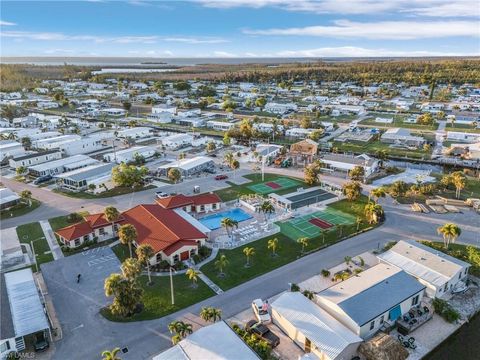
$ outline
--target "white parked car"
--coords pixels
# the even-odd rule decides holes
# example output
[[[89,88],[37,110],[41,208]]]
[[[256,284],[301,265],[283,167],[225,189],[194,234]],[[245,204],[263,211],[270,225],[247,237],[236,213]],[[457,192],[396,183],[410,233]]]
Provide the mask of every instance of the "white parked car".
[[[270,323],[271,321],[271,317],[268,310],[268,303],[264,303],[261,299],[254,299],[252,303],[252,308],[256,318],[259,322],[264,323]]]

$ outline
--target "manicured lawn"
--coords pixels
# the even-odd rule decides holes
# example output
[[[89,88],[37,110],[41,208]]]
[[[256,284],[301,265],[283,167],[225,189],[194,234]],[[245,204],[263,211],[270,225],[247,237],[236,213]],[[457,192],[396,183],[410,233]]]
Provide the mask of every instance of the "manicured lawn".
[[[195,288],[192,287],[192,282],[183,274],[173,276],[175,305],[171,305],[170,280],[170,276],[152,277],[154,283],[151,287],[147,285],[148,280],[148,276],[140,276],[139,281],[144,291],[143,299],[144,309],[142,312],[126,319],[113,316],[107,309],[102,309],[101,314],[108,319],[112,321],[124,322],[156,319],[167,315],[187,307],[215,295],[215,294],[203,281],[198,280],[198,286]]]
[[[53,256],[50,252],[50,249],[44,235],[42,228],[38,222],[21,225],[16,228],[17,234],[20,242],[31,245],[31,241],[34,241],[33,244],[38,265],[48,262],[53,261]]]
[[[301,245],[281,233],[261,239],[241,247],[230,250],[221,250],[215,260],[204,265],[200,270],[225,291],[238,285],[293,261],[310,252],[313,252],[330,245],[340,240],[340,231],[342,231],[342,238],[352,234],[356,231],[357,225],[350,226],[345,226],[340,230],[339,229],[325,232],[325,236],[322,235],[309,240],[309,244],[305,250],[306,254],[301,254]],[[345,200],[342,200],[329,206],[333,208],[362,218],[363,222],[360,226],[359,230],[364,230],[370,227],[365,220],[363,209],[367,201],[367,197],[363,196],[358,201],[352,204]],[[224,269],[225,277],[218,277],[218,269],[215,268],[215,261],[223,254],[225,254],[230,264]],[[279,247],[277,251],[278,256],[274,257],[271,256],[271,251],[267,249],[268,239],[277,238],[279,242]],[[246,258],[242,251],[246,247],[251,247],[255,248],[255,254],[251,260],[251,266],[245,268]]]
[[[228,188],[222,189],[215,192],[223,201],[228,201],[238,199],[242,195],[250,194],[254,194],[255,192],[247,187],[252,185],[265,182],[272,181],[280,177],[284,177],[289,178],[286,176],[282,176],[275,174],[266,173],[263,182],[260,173],[256,174],[249,174],[244,176],[244,177],[253,181],[242,185],[236,185],[230,182],[226,182],[231,186]],[[280,194],[286,194],[296,190],[296,188],[291,188],[275,191],[275,193]],[[303,187],[308,187],[308,185],[299,179],[295,178],[291,178],[302,183],[299,185]]]
[[[448,249],[445,249],[443,242],[438,242],[422,241],[423,244],[454,257],[469,263],[471,263],[468,258],[467,253],[467,245],[455,244],[450,244]],[[477,277],[480,277],[480,264],[472,264],[471,269],[470,267],[469,273]]]
[[[473,133],[480,133],[480,128],[472,128],[474,127],[470,125],[458,124],[454,124],[453,128],[450,124],[447,124],[445,131],[468,132]]]
[[[4,210],[0,212],[0,219],[6,219],[24,215],[34,210],[40,206],[41,202],[37,200],[33,199],[30,207],[27,203],[23,203],[18,204],[7,210]]]
[[[70,197],[75,198],[88,199],[105,198],[132,193],[133,192],[138,192],[155,188],[155,185],[151,185],[138,189],[133,190],[131,187],[116,187],[98,194],[94,194],[87,192],[74,192],[66,191],[55,189],[54,192]]]
[[[375,155],[379,150],[386,150],[389,155],[399,157],[405,157],[417,159],[430,159],[431,151],[426,152],[422,149],[412,150],[393,148],[388,145],[390,144],[385,144],[378,141],[373,141],[366,143],[357,143],[349,142],[345,143],[339,142],[333,142],[333,147],[337,147],[339,152],[353,152],[359,154],[363,153]]]
[[[414,130],[436,130],[439,124],[437,123],[430,125],[424,125],[413,123],[407,123],[403,121],[409,116],[407,115],[399,115],[384,113],[379,113],[377,114],[372,114],[373,118],[368,118],[360,122],[360,125],[368,125],[375,126],[381,128],[392,128],[396,127],[407,128]],[[391,124],[383,123],[379,123],[375,122],[375,117],[388,118],[393,118],[393,122]]]
[[[123,261],[130,257],[129,249],[127,245],[119,244],[116,245],[112,247],[112,251],[115,253],[121,263],[123,263]],[[134,251],[134,249],[131,250]]]

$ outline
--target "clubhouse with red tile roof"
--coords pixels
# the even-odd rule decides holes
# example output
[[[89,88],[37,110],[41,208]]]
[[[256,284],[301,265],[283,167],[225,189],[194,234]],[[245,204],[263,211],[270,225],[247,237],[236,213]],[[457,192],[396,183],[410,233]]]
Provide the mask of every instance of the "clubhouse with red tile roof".
[[[213,193],[204,193],[206,194],[201,194],[189,196],[181,194],[156,199],[157,204],[166,209],[176,209],[181,208],[185,211],[191,213],[204,213],[212,211],[216,211],[220,209],[221,205],[221,200],[217,194]]]
[[[115,238],[119,227],[124,224],[133,224],[137,231],[137,240],[135,246],[149,244],[153,249],[155,254],[149,262],[154,265],[164,260],[171,264],[188,259],[198,253],[199,247],[204,245],[210,231],[181,208],[186,206],[191,210],[193,206],[200,206],[205,203],[211,204],[210,201],[217,200],[209,194],[205,196],[188,197],[188,205],[180,198],[165,202],[163,206],[159,204],[144,204],[136,206],[122,213],[117,221],[113,223],[107,221],[102,213],[85,216],[82,222],[57,230],[56,233],[62,243],[71,248],[75,248],[91,240],[103,241]]]

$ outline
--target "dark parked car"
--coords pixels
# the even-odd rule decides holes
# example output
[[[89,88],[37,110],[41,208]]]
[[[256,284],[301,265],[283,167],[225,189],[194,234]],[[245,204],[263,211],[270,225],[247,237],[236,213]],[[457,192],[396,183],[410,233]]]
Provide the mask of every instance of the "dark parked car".
[[[228,176],[226,175],[218,175],[213,178],[216,180],[223,180],[228,178]]]
[[[34,348],[36,352],[39,352],[47,350],[49,347],[49,343],[47,337],[45,336],[45,332],[39,332],[34,335]]]
[[[33,183],[36,185],[37,185],[44,182],[48,181],[52,179],[52,176],[50,175],[44,175],[46,176],[41,176],[36,179],[35,179]]]
[[[274,348],[279,345],[280,342],[280,338],[272,332],[270,330],[267,326],[261,323],[257,322],[257,320],[250,320],[246,325],[246,329],[248,332],[256,335],[267,342],[272,348]]]
[[[215,154],[210,154],[207,156],[212,157],[217,157],[217,155]]]

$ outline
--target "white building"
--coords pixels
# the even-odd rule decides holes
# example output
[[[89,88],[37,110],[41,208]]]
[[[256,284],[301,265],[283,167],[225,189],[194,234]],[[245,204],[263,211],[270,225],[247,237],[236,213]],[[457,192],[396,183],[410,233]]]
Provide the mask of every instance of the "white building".
[[[213,170],[215,166],[214,161],[210,158],[202,156],[198,156],[193,158],[176,161],[163,165],[158,168],[159,175],[167,175],[169,169],[174,168],[179,169],[183,177],[188,177],[203,171],[209,171]]]
[[[160,104],[152,107],[152,114],[157,114],[168,113],[174,115],[178,114],[177,113],[177,107],[175,106],[164,104]]]
[[[272,316],[273,322],[301,348],[307,353],[312,353],[316,359],[329,360],[348,360],[354,357],[357,349],[362,339],[346,327],[299,292],[287,292],[283,294],[271,304]]]
[[[58,174],[80,168],[99,163],[99,161],[92,158],[88,156],[79,154],[69,157],[64,158],[57,160],[45,162],[40,164],[28,167],[29,173],[31,175],[37,177],[48,175],[53,175]]]
[[[249,348],[237,334],[223,321],[220,321],[199,329],[169,349],[153,357],[153,360],[229,360],[235,359],[242,360],[258,360],[259,358],[253,350]]]
[[[298,107],[295,103],[281,103],[269,102],[264,106],[264,111],[276,114],[280,114],[281,115],[285,114],[289,112],[293,112],[297,111]]]
[[[188,146],[192,143],[194,139],[192,135],[183,133],[179,133],[162,138],[161,141],[162,145],[170,149],[177,149]]]
[[[275,127],[275,125],[271,123],[255,123],[254,125],[253,123],[253,128],[260,132],[265,132],[272,133]],[[276,125],[277,131],[283,131],[283,125],[278,124]]]
[[[307,129],[301,128],[295,127],[297,128],[291,128],[286,130],[285,135],[285,136],[293,138],[299,138],[303,139],[306,138],[316,130],[314,129]]]
[[[326,311],[361,338],[367,339],[373,336],[386,322],[393,323],[400,317],[407,313],[412,307],[419,305],[424,295],[425,286],[421,284],[413,277],[397,267],[380,263],[346,280],[336,284],[315,295],[315,302]]]
[[[115,164],[110,164],[99,163],[80,168],[57,175],[54,177],[60,180],[60,187],[75,192],[87,190],[90,184],[92,183],[97,186],[110,182],[111,178],[111,172]]]
[[[100,112],[106,115],[111,116],[119,117],[121,116],[125,116],[126,112],[126,110],[125,109],[117,108],[104,108],[106,109],[101,109]]]
[[[152,135],[152,129],[148,127],[132,127],[134,128],[129,128],[118,131],[117,136],[117,137],[122,138],[128,138],[137,139],[144,138],[148,137]]]
[[[85,154],[103,149],[107,146],[105,141],[111,136],[107,133],[97,133],[90,136],[82,137],[78,135],[65,135],[58,137],[39,140],[32,142],[32,146],[36,148],[48,150],[59,149],[63,154],[68,155]]]
[[[455,141],[466,143],[473,143],[480,142],[480,134],[476,133],[460,132],[447,131],[447,140],[450,141],[457,142]]]
[[[420,243],[412,240],[401,240],[389,250],[377,256],[382,262],[399,267],[409,274],[413,276],[421,283],[426,286],[426,293],[430,298],[441,297],[447,294],[454,288],[457,283],[466,279],[470,264],[438,251]]]
[[[27,167],[39,164],[50,161],[61,159],[62,155],[60,151],[54,150],[49,150],[51,151],[41,152],[42,153],[37,152],[13,158],[9,160],[9,166],[14,169],[16,169],[19,167]]]
[[[0,209],[2,210],[7,209],[13,206],[18,204],[21,200],[21,197],[16,193],[10,189],[8,188],[0,188]]]
[[[235,124],[228,122],[219,121],[209,120],[211,121],[207,121],[206,126],[209,128],[219,131],[227,131],[231,129],[235,126]]]
[[[377,123],[389,124],[393,123],[393,118],[377,117],[375,119],[376,124]]]
[[[115,162],[119,164],[122,162],[128,163],[135,160],[135,156],[141,156],[145,159],[152,158],[155,154],[155,148],[148,146],[135,146],[133,147],[105,154],[103,157],[104,160],[110,162]]]
[[[11,140],[0,140],[0,162],[4,162],[5,160],[9,158],[18,156],[23,155],[26,153],[24,148],[21,143]]]
[[[391,144],[406,146],[419,147],[426,143],[426,141],[423,137],[419,136],[415,136],[410,134],[410,130],[403,128],[391,128],[384,132],[381,136],[380,141],[384,143]]]
[[[343,154],[328,153],[323,155],[322,162],[327,165],[327,168],[330,169],[344,172],[348,172],[354,168],[358,166],[364,168],[365,178],[367,178],[376,172],[379,168],[379,161],[376,159],[365,154],[355,156]]]

